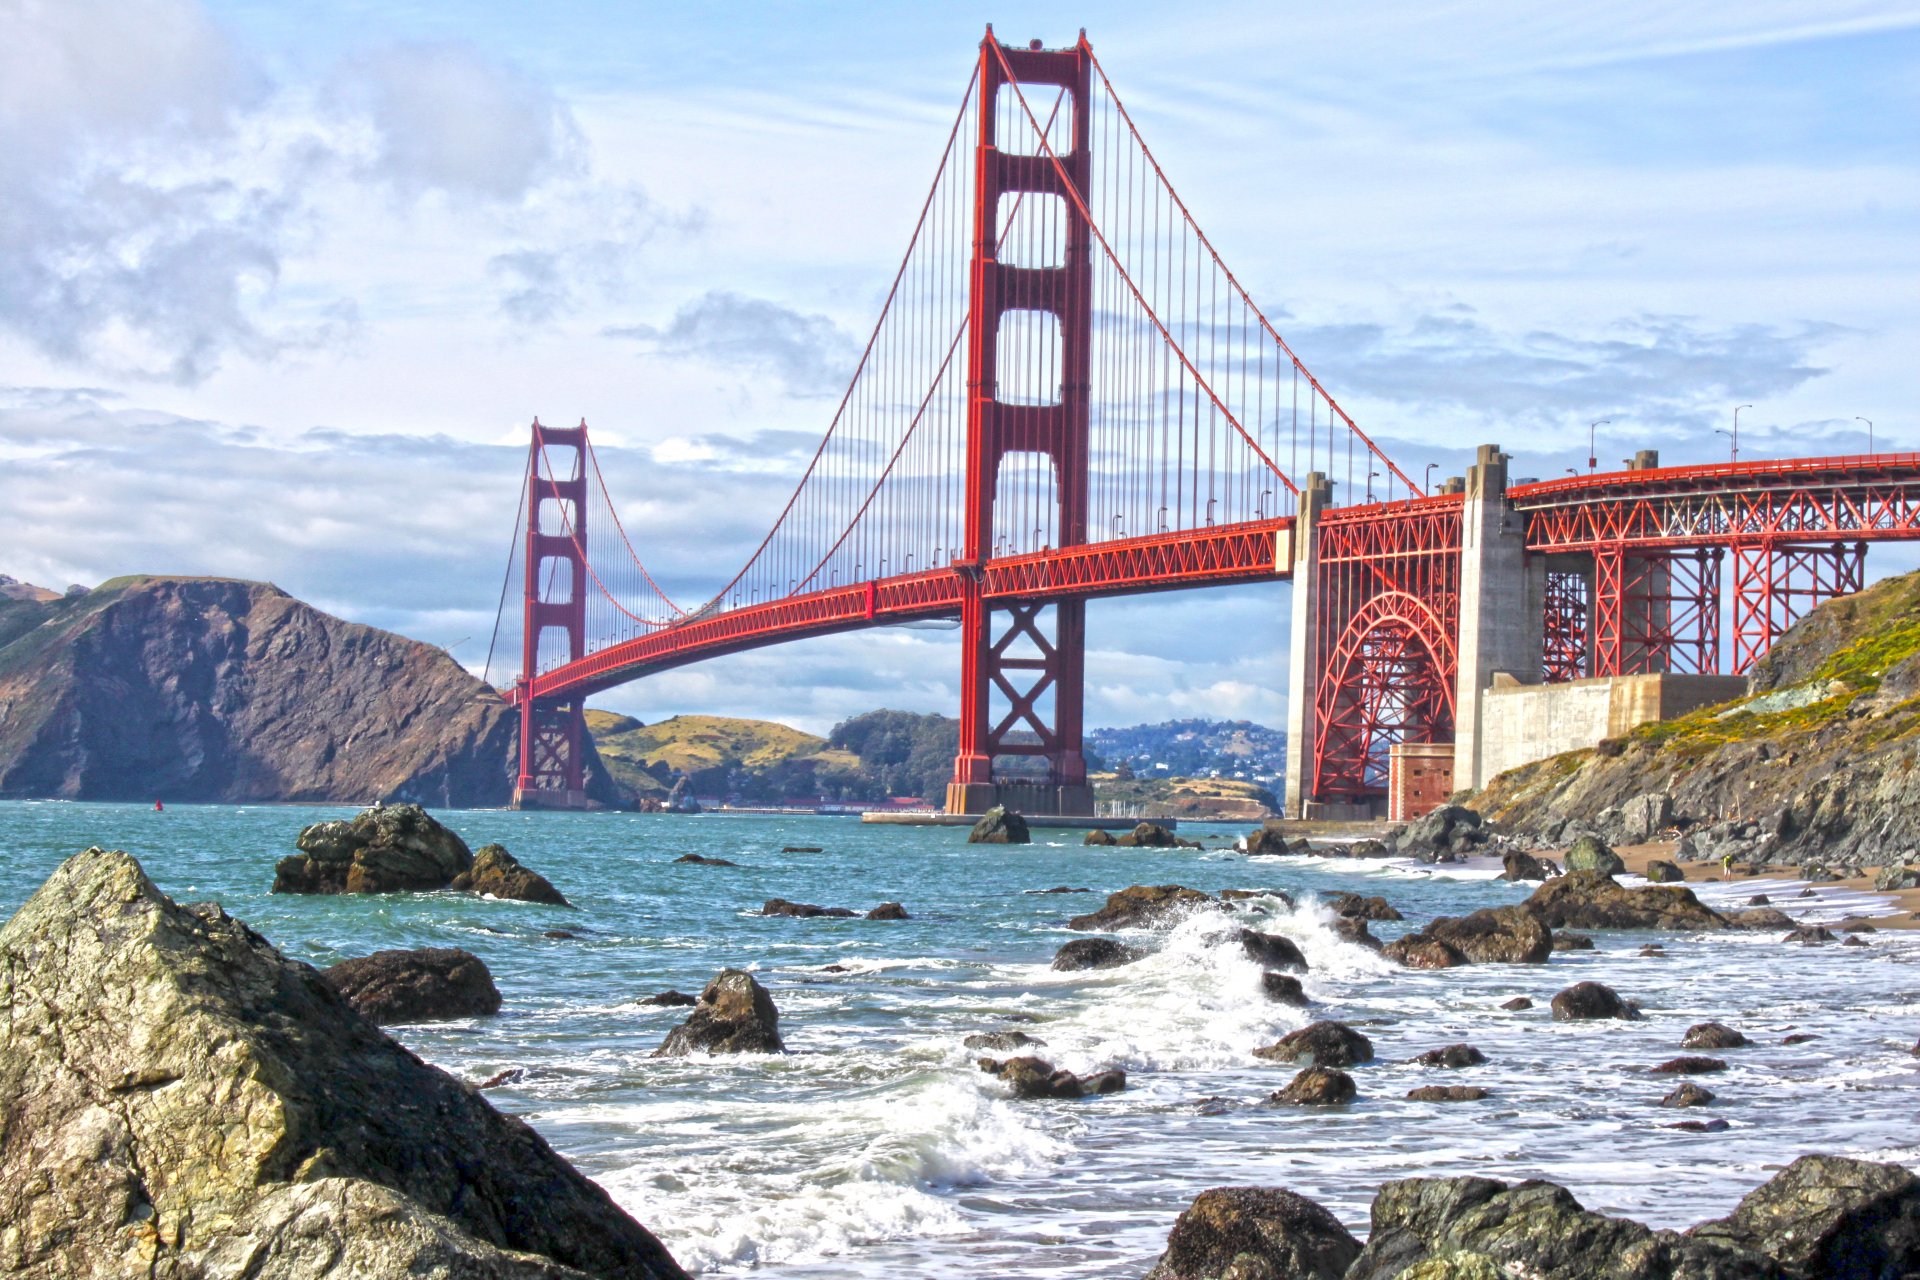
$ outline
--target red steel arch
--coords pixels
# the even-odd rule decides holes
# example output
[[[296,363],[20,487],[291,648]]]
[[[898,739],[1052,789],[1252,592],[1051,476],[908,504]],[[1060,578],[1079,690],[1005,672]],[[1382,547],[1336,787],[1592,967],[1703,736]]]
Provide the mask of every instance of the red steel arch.
[[[1385,749],[1398,742],[1447,741],[1453,733],[1457,644],[1450,628],[1427,602],[1404,591],[1391,591],[1371,599],[1351,617],[1328,658],[1316,697],[1316,720],[1322,744],[1315,754],[1314,794],[1357,786],[1360,794],[1385,792],[1387,767]]]

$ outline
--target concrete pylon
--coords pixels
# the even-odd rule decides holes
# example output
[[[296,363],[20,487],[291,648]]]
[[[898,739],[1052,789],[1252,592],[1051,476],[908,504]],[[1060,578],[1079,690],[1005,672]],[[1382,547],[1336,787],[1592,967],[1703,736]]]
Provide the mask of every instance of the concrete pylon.
[[[1458,666],[1455,703],[1454,786],[1461,789],[1485,786],[1482,765],[1483,723],[1480,696],[1498,672],[1505,672],[1525,683],[1538,683],[1542,676],[1545,558],[1526,555],[1524,518],[1507,501],[1507,457],[1497,445],[1483,445],[1466,478],[1460,583]]]
[[[1321,668],[1316,621],[1316,594],[1319,559],[1315,525],[1331,497],[1331,485],[1325,473],[1310,472],[1301,489],[1292,545],[1291,617],[1289,644],[1285,816],[1303,819],[1310,787],[1316,721],[1314,711]]]

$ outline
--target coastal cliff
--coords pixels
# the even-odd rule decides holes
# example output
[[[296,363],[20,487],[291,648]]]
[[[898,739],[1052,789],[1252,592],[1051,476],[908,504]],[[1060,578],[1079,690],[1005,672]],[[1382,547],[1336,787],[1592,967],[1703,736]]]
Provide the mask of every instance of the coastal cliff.
[[[1593,750],[1563,754],[1498,776],[1469,803],[1509,832],[1564,844],[1585,831],[1610,841],[1638,842],[1679,830],[1681,857],[1717,858],[1730,853],[1744,861],[1865,868],[1912,861],[1920,847],[1920,790],[1913,783],[1920,757],[1920,574],[1907,574],[1820,606],[1785,634],[1751,674],[1747,697],[1673,720],[1644,725]]]
[[[436,647],[325,614],[271,585],[231,579],[143,576],[114,579],[90,592],[47,600],[0,600],[0,797],[210,801],[412,801],[443,807],[493,806],[510,800],[517,729],[514,715],[497,693]],[[614,787],[592,759],[590,795],[606,804],[618,800]]]

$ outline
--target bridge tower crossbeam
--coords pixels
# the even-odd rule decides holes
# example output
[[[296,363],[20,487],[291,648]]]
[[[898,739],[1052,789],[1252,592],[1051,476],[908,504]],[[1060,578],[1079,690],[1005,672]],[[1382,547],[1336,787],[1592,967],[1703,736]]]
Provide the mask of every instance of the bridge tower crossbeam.
[[[557,639],[570,663],[586,656],[587,550],[587,427],[549,428],[536,419],[532,427],[525,518],[523,651],[517,703],[519,712],[518,763],[513,802],[515,808],[584,808],[586,804],[584,695],[533,698],[526,687],[531,675],[540,671],[544,642]],[[556,454],[572,463],[569,475],[556,472]]]

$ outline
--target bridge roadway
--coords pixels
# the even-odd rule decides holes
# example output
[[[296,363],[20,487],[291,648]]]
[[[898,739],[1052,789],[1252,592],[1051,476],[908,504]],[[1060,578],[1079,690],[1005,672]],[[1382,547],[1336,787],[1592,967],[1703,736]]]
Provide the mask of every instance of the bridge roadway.
[[[703,614],[544,672],[531,683],[532,697],[587,696],[646,675],[722,655],[818,636],[915,620],[959,617],[967,575],[978,575],[988,603],[1102,597],[1291,578],[1294,519],[1286,517],[1057,549],[896,576]],[[1769,541],[1882,541],[1920,538],[1920,453],[1744,462],[1612,472],[1512,486],[1507,499],[1525,518],[1529,552],[1591,551],[1610,547],[1675,550]],[[1369,524],[1387,544],[1418,515],[1460,505],[1461,494],[1439,494],[1428,498],[1328,509],[1326,519],[1344,525]]]

